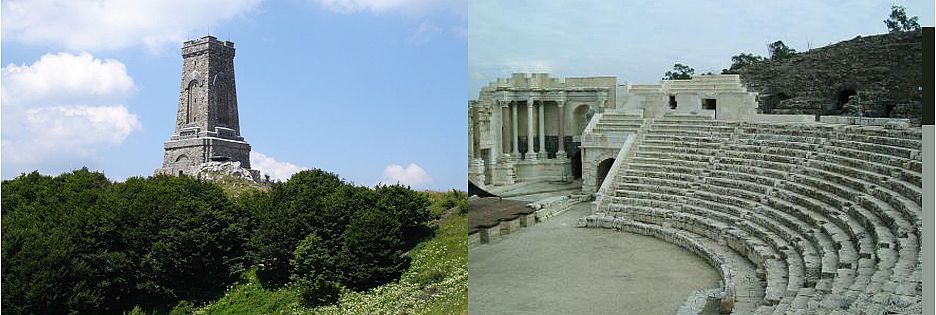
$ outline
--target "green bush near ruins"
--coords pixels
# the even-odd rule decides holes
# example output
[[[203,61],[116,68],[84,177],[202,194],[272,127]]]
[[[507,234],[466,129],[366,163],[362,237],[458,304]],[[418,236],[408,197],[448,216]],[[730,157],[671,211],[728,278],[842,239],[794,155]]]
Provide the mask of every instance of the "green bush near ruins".
[[[442,203],[459,204],[446,195],[457,198],[461,194],[417,192],[398,185],[369,188],[348,184],[333,174],[317,170],[300,172],[288,181],[259,188],[232,190],[187,176],[158,176],[113,182],[101,174],[83,169],[53,177],[32,173],[2,182],[2,253],[3,275],[2,310],[11,313],[113,313],[188,314],[205,303],[197,313],[221,314],[314,311],[313,306],[340,301],[337,307],[355,305],[355,301],[381,295],[393,286],[416,292],[431,286],[430,302],[440,293],[439,283],[452,283],[450,270],[438,271],[435,255],[448,255],[453,250],[462,258],[464,278],[455,290],[463,290],[464,308],[467,304],[466,248],[448,247],[438,252],[425,249],[449,234],[432,236],[437,229],[443,234],[452,229],[448,222],[439,229],[429,227],[440,214],[435,210]],[[237,308],[237,301],[249,301],[247,308]]]

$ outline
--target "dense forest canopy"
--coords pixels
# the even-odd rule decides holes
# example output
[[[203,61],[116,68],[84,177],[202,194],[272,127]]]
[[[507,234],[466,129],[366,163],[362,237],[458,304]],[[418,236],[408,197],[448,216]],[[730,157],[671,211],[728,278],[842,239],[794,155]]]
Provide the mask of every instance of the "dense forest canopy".
[[[148,310],[170,310],[177,305],[192,305],[216,298],[248,268],[255,268],[264,286],[278,287],[289,283],[300,286],[307,303],[314,305],[335,302],[341,290],[365,290],[397,279],[410,263],[405,252],[433,231],[426,223],[436,218],[440,211],[430,209],[430,199],[439,197],[398,185],[379,185],[373,188],[349,184],[333,174],[319,170],[304,171],[265,190],[252,190],[231,198],[219,185],[184,176],[158,176],[113,182],[101,174],[83,169],[53,177],[32,173],[2,182],[2,311],[13,314],[80,313],[123,313],[138,306]],[[455,201],[464,195],[453,191]]]

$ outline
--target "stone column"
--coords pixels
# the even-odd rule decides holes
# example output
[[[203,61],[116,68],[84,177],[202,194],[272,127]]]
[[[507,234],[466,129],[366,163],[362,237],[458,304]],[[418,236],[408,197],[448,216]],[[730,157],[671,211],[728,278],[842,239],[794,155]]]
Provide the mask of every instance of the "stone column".
[[[511,136],[512,140],[512,156],[517,159],[520,155],[518,147],[519,147],[518,136],[518,126],[517,109],[517,105],[518,104],[514,103],[510,105],[511,109],[512,116],[511,114],[512,124],[512,132]]]
[[[533,98],[529,98],[527,102],[527,117],[528,115],[527,124],[527,151],[526,155],[528,160],[536,160],[536,155],[534,151],[534,140],[533,136],[534,132],[533,123],[533,112],[534,102]]]
[[[538,157],[542,159],[548,158],[548,154],[545,148],[545,137],[544,110],[545,102],[541,102],[538,108],[539,110],[538,114],[539,138],[539,148]]]
[[[491,114],[491,120],[494,124],[494,130],[497,131],[497,145],[491,145],[491,156],[495,158],[491,159],[492,164],[497,162],[500,158],[500,154],[507,154],[507,144],[503,141],[508,138],[504,133],[504,121],[508,118],[503,114],[507,108],[502,101],[496,101],[493,111],[496,115]]]
[[[475,129],[474,126],[476,119],[476,115],[473,114],[477,111],[469,107],[468,114],[469,118],[468,125],[468,157],[469,161],[473,161],[475,156],[475,149],[474,138],[475,140],[474,133]]]
[[[557,101],[558,113],[558,135],[559,139],[558,146],[558,150],[556,154],[556,159],[562,159],[566,158],[566,153],[564,149],[564,141],[565,131],[564,118],[565,114],[564,109],[564,105],[565,101],[559,100],[561,101]]]

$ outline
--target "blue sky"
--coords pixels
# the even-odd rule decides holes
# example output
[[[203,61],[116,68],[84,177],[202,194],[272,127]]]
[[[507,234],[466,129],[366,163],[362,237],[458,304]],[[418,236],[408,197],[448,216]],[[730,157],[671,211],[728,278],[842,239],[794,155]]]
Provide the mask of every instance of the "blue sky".
[[[620,82],[655,83],[677,62],[692,66],[697,73],[718,72],[730,65],[730,57],[745,52],[766,56],[768,43],[780,40],[799,52],[863,35],[886,33],[883,20],[889,15],[891,4],[905,6],[909,16],[918,16],[921,26],[934,26],[934,4],[933,0],[843,1],[786,0],[755,1],[739,0],[716,1],[710,0],[690,1],[668,0],[638,1],[549,1],[517,0],[513,1],[477,0],[469,4],[469,97],[476,100],[479,89],[498,77],[507,77],[513,72],[549,72],[557,76],[616,75]]]
[[[210,33],[220,39],[234,41],[238,52],[235,61],[241,133],[253,147],[252,166],[281,179],[302,168],[322,168],[361,185],[398,181],[422,189],[465,188],[466,116],[467,5],[463,1],[429,0],[316,0],[104,1],[93,4],[59,0],[21,1],[9,0],[2,3],[2,156],[2,178],[7,179],[32,169],[51,175],[85,165],[117,179],[150,174],[162,164],[163,144],[173,131],[181,70],[180,42]]]

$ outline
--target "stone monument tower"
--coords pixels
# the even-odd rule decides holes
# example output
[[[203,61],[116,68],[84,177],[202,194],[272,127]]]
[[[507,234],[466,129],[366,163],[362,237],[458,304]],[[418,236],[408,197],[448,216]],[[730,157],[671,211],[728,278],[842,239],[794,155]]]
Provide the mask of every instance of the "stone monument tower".
[[[235,54],[234,43],[229,41],[220,41],[210,35],[198,39],[184,42],[182,49],[183,63],[176,122],[174,133],[164,145],[165,151],[163,166],[156,173],[179,175],[183,174],[196,175],[207,167],[226,165],[228,169],[234,167],[255,180],[259,179],[259,172],[250,168],[249,155],[251,148],[240,134],[233,61]]]

